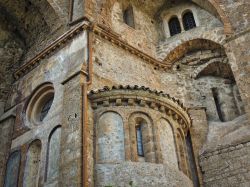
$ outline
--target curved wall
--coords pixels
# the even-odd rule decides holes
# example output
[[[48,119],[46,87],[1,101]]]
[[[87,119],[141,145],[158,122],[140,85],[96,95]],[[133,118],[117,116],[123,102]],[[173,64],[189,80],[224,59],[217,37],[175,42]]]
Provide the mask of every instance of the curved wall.
[[[124,161],[125,159],[124,139],[123,122],[121,116],[116,113],[112,112],[105,112],[99,119],[97,127],[97,161],[100,162],[115,162]]]
[[[160,145],[163,161],[164,164],[168,164],[173,166],[174,168],[178,168],[178,164],[176,151],[174,139],[173,132],[172,128],[168,121],[164,119],[160,119],[157,123],[158,131],[160,138]]]

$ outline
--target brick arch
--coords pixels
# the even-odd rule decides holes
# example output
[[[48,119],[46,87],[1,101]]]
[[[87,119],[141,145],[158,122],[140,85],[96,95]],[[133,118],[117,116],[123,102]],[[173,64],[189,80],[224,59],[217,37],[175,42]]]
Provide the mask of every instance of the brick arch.
[[[159,54],[163,57],[163,62],[167,64],[173,64],[178,60],[183,57],[186,53],[193,50],[206,49],[212,49],[221,48],[223,45],[225,40],[225,36],[215,35],[217,34],[211,34],[199,32],[187,38],[182,38],[178,40],[168,47],[168,50],[162,54]]]
[[[205,9],[210,12],[211,12],[211,9],[213,9],[212,11],[216,14],[223,23],[224,27],[224,34],[229,35],[233,33],[233,28],[231,22],[229,20],[228,16],[227,16],[225,11],[221,8],[221,0],[207,0],[207,7],[205,2],[204,4],[204,0],[191,0],[195,3],[201,7]]]

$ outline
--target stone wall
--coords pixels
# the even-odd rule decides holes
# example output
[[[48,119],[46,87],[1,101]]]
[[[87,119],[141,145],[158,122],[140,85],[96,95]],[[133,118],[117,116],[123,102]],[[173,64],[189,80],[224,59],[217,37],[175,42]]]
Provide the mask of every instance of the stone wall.
[[[135,47],[139,49],[152,56],[155,56],[155,52],[156,50],[155,48],[159,33],[156,28],[156,25],[154,19],[147,14],[145,12],[141,7],[135,6],[133,3],[133,14],[135,26],[135,28],[131,27],[124,22],[123,16],[123,12],[124,10],[129,4],[126,2],[120,1],[122,2],[116,2],[114,3],[112,8],[111,9],[112,13],[111,14],[111,21],[112,25],[111,26],[112,30],[121,35],[122,38],[130,44]]]
[[[185,83],[181,80],[181,75],[172,73],[161,70],[155,70],[153,66],[142,60],[136,56],[118,47],[113,45],[100,37],[96,36],[95,38],[94,51],[94,62],[93,83],[89,89],[99,89],[104,86],[123,85],[135,85],[149,87],[156,90],[163,91],[178,99],[182,100],[185,87],[184,86]],[[147,75],[151,75],[150,77]]]
[[[193,186],[192,181],[188,178],[182,173],[173,169],[169,166],[157,164],[147,163],[124,162],[120,164],[97,164],[96,169],[96,186],[100,187],[109,186],[137,186],[150,187],[155,186],[153,187],[174,186],[182,186],[189,187]]]
[[[0,77],[0,154],[0,185],[2,185],[4,172],[11,173],[15,167],[6,170],[7,160],[11,153],[20,150],[20,170],[18,178],[19,185],[31,183],[47,186],[55,185],[64,186],[80,186],[83,182],[83,169],[87,163],[87,183],[91,186],[117,185],[122,186],[192,186],[190,175],[185,147],[185,135],[177,129],[171,129],[170,125],[181,125],[173,117],[162,117],[162,108],[154,103],[141,103],[137,106],[129,107],[129,111],[135,114],[131,119],[128,114],[124,119],[111,115],[112,120],[109,119],[110,113],[114,113],[115,107],[119,105],[119,111],[123,116],[131,102],[123,105],[122,99],[105,103],[103,111],[109,109],[108,118],[103,118],[98,122],[92,107],[85,108],[83,82],[87,81],[86,76],[88,56],[86,32],[73,37],[73,42],[64,41],[60,43],[61,47],[37,62],[33,70],[28,70],[13,83],[12,73],[16,70],[21,60],[25,63],[70,28],[68,24],[69,2],[65,0],[25,0],[20,3],[4,0],[0,4],[0,52],[1,56]],[[160,70],[138,54],[134,55],[134,51],[119,43],[115,45],[103,36],[94,35],[93,52],[93,81],[89,89],[99,89],[105,86],[136,85],[164,92],[184,102],[185,106],[190,107],[189,112],[193,121],[190,131],[198,174],[202,186],[202,177],[205,186],[249,186],[250,177],[249,172],[249,121],[250,117],[249,82],[249,47],[250,36],[248,31],[249,21],[249,2],[245,0],[234,2],[230,0],[220,0],[221,7],[225,12],[237,34],[230,37],[224,35],[224,29],[217,13],[207,11],[193,4],[187,4],[180,0],[176,3],[162,0],[155,2],[148,0],[109,0],[105,1],[89,0],[75,0],[73,20],[79,18],[86,14],[91,15],[90,20],[98,24],[107,31],[112,30],[109,34],[155,58],[166,63],[173,63],[173,69]],[[52,82],[55,96],[50,110],[43,123],[33,124],[26,113],[30,100],[39,87],[48,82]],[[193,9],[198,27],[170,38],[164,38],[163,18],[175,13],[181,14],[184,9]],[[135,142],[135,136],[129,129],[134,132],[134,125],[137,119],[144,116],[148,126],[143,130],[147,138],[143,143],[146,153],[144,159],[138,158]],[[135,27],[130,27],[123,21],[123,12],[130,3],[133,8]],[[218,87],[220,104],[226,123],[220,122],[211,89]],[[87,153],[83,153],[83,128],[84,112],[88,112],[87,135]],[[63,143],[54,150],[56,154],[50,155],[51,141],[56,144]],[[49,136],[59,125],[61,129],[55,140]],[[33,140],[41,140],[41,146],[33,147]],[[30,175],[34,161],[38,169],[33,172],[36,176]],[[15,120],[6,118],[14,113],[16,116]],[[179,107],[176,112],[183,110]]]
[[[244,187],[250,185],[250,164],[249,160],[250,154],[250,142],[240,144],[228,146],[225,148],[219,149],[212,152],[207,152],[202,154],[200,160],[200,164],[202,169],[203,175],[204,185],[208,187],[213,186],[213,187],[226,186],[235,186]]]
[[[81,182],[80,167],[81,159],[81,131],[80,129],[82,110],[80,101],[82,96],[82,91],[81,82],[84,78],[76,79],[75,83],[71,82],[70,86],[61,84],[66,80],[77,72],[81,70],[87,58],[87,52],[86,48],[87,42],[87,33],[84,32],[79,35],[66,46],[57,51],[51,56],[41,61],[39,66],[32,70],[31,72],[15,82],[14,86],[17,91],[13,90],[8,103],[8,109],[12,109],[7,112],[18,110],[16,120],[9,128],[14,128],[14,133],[8,135],[5,146],[11,143],[11,151],[22,148],[21,161],[21,165],[19,175],[19,181],[20,185],[28,180],[23,180],[24,175],[28,175],[29,170],[25,170],[28,161],[25,156],[28,152],[28,148],[33,140],[41,140],[41,145],[40,164],[37,165],[38,174],[37,178],[29,177],[30,181],[36,182],[41,186],[45,185],[57,184],[58,181],[73,184],[75,181],[78,186]],[[29,108],[34,111],[37,106],[29,107],[30,102],[41,86],[48,84],[51,85],[54,91],[54,97],[51,108],[43,121],[39,121],[31,119],[32,115],[27,114]],[[48,158],[53,159],[53,155],[48,156],[48,150],[50,135],[58,125],[62,125],[62,134],[59,142],[65,142],[60,149],[60,158],[55,162],[48,162],[54,166],[47,166]],[[53,174],[53,179],[46,178],[46,173],[51,171],[50,167],[54,168],[56,163],[60,165],[60,173],[58,172]],[[1,128],[5,128],[1,132],[8,134],[6,125],[1,123]],[[1,143],[5,141],[5,135],[1,133]],[[75,107],[75,103],[80,103],[79,108]],[[73,172],[68,172],[69,166]],[[32,100],[39,101],[38,97]],[[6,159],[7,153],[3,153]],[[76,99],[74,104],[72,98]],[[7,160],[3,161],[5,166]],[[66,109],[65,104],[70,108]],[[75,90],[73,93],[71,89]]]
[[[250,119],[250,97],[249,92],[250,86],[250,79],[249,75],[250,71],[249,56],[249,52],[248,47],[249,49],[250,33],[246,32],[234,37],[225,45],[231,67],[235,76],[236,81],[244,104],[245,110],[248,116],[248,119]]]
[[[250,2],[247,0],[242,0],[235,2],[236,1],[226,0],[220,0],[220,3],[221,7],[225,12],[229,19],[231,24],[232,24],[233,28],[236,32],[240,32],[245,30],[249,28],[250,18],[249,14],[250,15],[249,11],[250,7]]]

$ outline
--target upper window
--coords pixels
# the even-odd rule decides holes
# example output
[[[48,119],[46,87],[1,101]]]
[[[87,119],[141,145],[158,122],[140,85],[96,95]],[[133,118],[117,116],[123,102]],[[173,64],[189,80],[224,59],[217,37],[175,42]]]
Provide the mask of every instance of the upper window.
[[[171,18],[168,24],[169,24],[170,35],[173,36],[179,33],[181,33],[181,28],[180,23],[177,17],[172,17],[174,18]]]
[[[196,27],[196,25],[194,17],[192,12],[188,12],[184,14],[183,17],[183,24],[184,28],[186,31],[191,29],[195,27]]]
[[[54,98],[54,89],[52,84],[51,83],[48,83],[44,84],[37,89],[36,88],[36,92],[34,93],[29,101],[27,108],[27,112],[26,110],[28,120],[31,122],[31,125],[37,125],[43,122],[47,115],[48,114],[53,102]]]
[[[142,133],[142,125],[140,125],[136,127],[136,134],[137,144],[137,148],[138,156],[142,156],[143,158],[144,154],[143,148]]]
[[[126,9],[124,10],[123,15],[124,22],[129,26],[135,28],[134,19],[133,8],[131,5]]]

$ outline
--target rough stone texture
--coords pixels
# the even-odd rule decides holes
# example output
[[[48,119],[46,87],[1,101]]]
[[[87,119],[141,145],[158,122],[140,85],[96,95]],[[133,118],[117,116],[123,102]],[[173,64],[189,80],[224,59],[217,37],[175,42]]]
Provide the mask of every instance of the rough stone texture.
[[[233,26],[233,29],[237,31],[238,32],[244,31],[244,30],[249,28],[250,18],[249,16],[250,14],[249,10],[250,6],[250,2],[247,0],[242,0],[235,2],[234,2],[231,0],[220,0],[220,3],[222,8],[226,13],[227,14],[230,21]]]
[[[50,136],[48,152],[47,170],[46,175],[46,185],[44,186],[56,186],[57,181],[59,176],[59,168],[60,160],[61,134],[61,127],[57,127],[54,131]]]
[[[13,138],[11,146],[12,150],[20,147],[24,145],[28,146],[34,139],[38,139],[42,141],[41,160],[39,169],[40,179],[40,185],[50,185],[45,182],[46,165],[47,155],[47,148],[50,134],[58,125],[62,125],[62,136],[60,141],[65,142],[61,148],[60,153],[60,168],[64,168],[64,172],[60,169],[60,174],[64,179],[60,181],[65,181],[66,187],[68,183],[73,184],[70,178],[77,183],[74,177],[78,178],[80,170],[80,159],[81,151],[80,147],[81,137],[81,131],[76,129],[81,127],[78,125],[72,125],[79,122],[81,112],[77,111],[72,111],[72,108],[76,109],[76,103],[79,103],[79,98],[75,99],[75,103],[70,102],[65,104],[69,107],[65,114],[63,116],[63,110],[67,109],[63,105],[66,97],[70,98],[74,98],[81,93],[81,87],[77,79],[76,83],[76,87],[63,85],[61,83],[74,73],[79,71],[85,61],[82,55],[87,55],[86,50],[86,33],[82,33],[68,45],[54,55],[41,62],[41,65],[17,82],[16,81],[15,86],[19,91],[14,93],[10,99],[8,104],[10,108],[18,109],[17,118],[14,126],[9,126],[14,129],[14,135],[8,136],[9,139]],[[54,98],[53,102],[48,114],[41,124],[32,124],[25,113],[29,99],[34,91],[45,82],[52,82],[56,95]],[[9,141],[8,139],[4,140],[4,134],[1,143],[5,141]],[[57,183],[59,179],[55,179],[53,184]],[[70,128],[65,125],[70,122]],[[20,173],[26,168],[22,167]],[[22,156],[25,158],[26,151]],[[82,109],[80,104],[78,110]],[[78,186],[80,183],[80,177],[78,182]],[[70,168],[70,169],[66,166],[67,163]],[[76,135],[80,136],[77,139]],[[73,144],[76,147],[73,149]],[[75,119],[75,112],[77,116]],[[77,150],[75,151],[68,151],[70,150]],[[78,171],[78,172],[74,173],[73,171]],[[71,168],[72,172],[69,172]]]
[[[163,159],[163,163],[168,164],[166,165],[171,165],[176,168],[178,168],[177,157],[176,149],[174,145],[175,145],[173,131],[171,126],[168,121],[164,119],[160,119],[157,124],[158,124],[158,128],[159,132],[161,149]]]
[[[41,145],[42,147],[40,140],[36,140],[31,143],[27,153],[26,163],[25,166],[23,184],[25,186],[38,186],[39,182],[39,171],[41,159]]]
[[[69,20],[70,5],[68,0],[1,0],[0,5],[0,157],[0,186],[3,186],[5,171],[11,171],[18,166],[8,166],[7,159],[15,150],[20,150],[20,169],[18,179],[19,186],[33,182],[41,186],[82,186],[83,176],[88,169],[86,179],[89,186],[103,186],[107,185],[126,186],[193,186],[191,180],[194,167],[190,167],[186,141],[187,132],[190,131],[197,172],[201,186],[249,186],[249,156],[250,85],[249,33],[250,9],[248,0],[194,0],[187,2],[183,0],[160,0],[156,1],[146,0],[74,0],[72,20]],[[51,108],[42,123],[32,124],[26,112],[30,99],[38,87],[49,82],[53,84],[55,95]],[[83,85],[88,80],[87,91],[103,88],[103,92],[108,93],[108,86],[128,85],[143,88],[137,91],[133,98],[127,98],[130,91],[124,90],[122,96],[112,94],[105,100],[88,100],[86,106]],[[197,27],[169,38],[167,21],[174,14],[181,20],[181,15],[188,9],[193,11]],[[37,139],[41,141],[40,160],[39,166],[28,181],[26,177],[32,170],[28,168],[32,142]],[[145,123],[143,145],[145,149],[145,158],[139,158],[137,152],[135,126],[141,120]],[[123,22],[123,12],[128,6],[132,6],[135,24],[134,29]],[[51,156],[49,148],[54,139],[49,136],[60,124],[61,134],[55,142],[61,145],[52,150],[57,152]],[[80,24],[75,21],[85,15],[86,23],[91,25],[86,32],[82,28],[67,36],[67,31],[77,28]],[[60,47],[52,46],[34,61],[28,61],[65,33],[68,39],[57,40]],[[170,109],[163,105],[164,96],[159,92],[152,91],[156,89],[172,96],[167,98],[177,104]],[[183,121],[188,112],[192,120],[192,124],[187,125]],[[99,118],[104,112],[112,113],[117,112],[121,118],[110,115]],[[13,80],[13,72],[18,69],[22,71],[20,76]],[[164,70],[157,66],[162,62],[172,67]],[[93,60],[93,70],[87,63]],[[153,56],[154,60],[148,60],[147,55]],[[217,96],[213,93],[213,88],[217,88]],[[89,52],[93,52],[93,59],[88,56]],[[157,94],[149,99],[151,92]],[[85,128],[87,137],[82,136]],[[84,156],[83,147],[88,149]],[[100,161],[99,157],[108,162],[104,163]],[[7,117],[15,115],[15,120]],[[86,147],[82,144],[86,137]],[[180,112],[185,117],[180,119]],[[83,171],[85,164],[87,164],[87,169]],[[102,152],[98,158],[98,150]],[[87,76],[88,70],[92,76]],[[105,141],[98,136],[104,136]],[[182,105],[189,108],[184,110]]]
[[[250,152],[250,146],[249,142],[245,143],[231,146],[227,146],[226,148],[222,148],[212,152],[203,153],[200,159],[202,170],[204,172],[203,177],[205,187],[206,186],[238,186],[242,187],[249,186],[250,184],[249,180],[250,174],[249,170],[250,166],[249,160]]]
[[[147,163],[141,163],[125,162],[121,164],[96,164],[96,179],[97,181],[96,186],[104,187],[105,186],[120,186],[124,187],[133,186],[142,186],[149,187],[156,186],[154,187],[169,186],[183,186],[192,187],[192,182],[184,174],[174,169],[167,165]]]
[[[248,33],[244,33],[246,34],[241,35],[237,38],[230,41],[225,45],[229,59],[229,62],[233,71],[239,89],[241,94],[242,99],[244,104],[245,110],[248,116],[248,119],[250,119],[250,96],[249,91],[250,87],[249,86],[250,82],[250,78],[249,74],[250,72],[249,55],[248,46],[249,48],[250,34]]]
[[[124,161],[125,159],[124,137],[123,126],[122,118],[118,114],[111,112],[107,112],[102,115],[99,120],[97,128],[97,162],[100,163],[104,163],[115,162]]]

